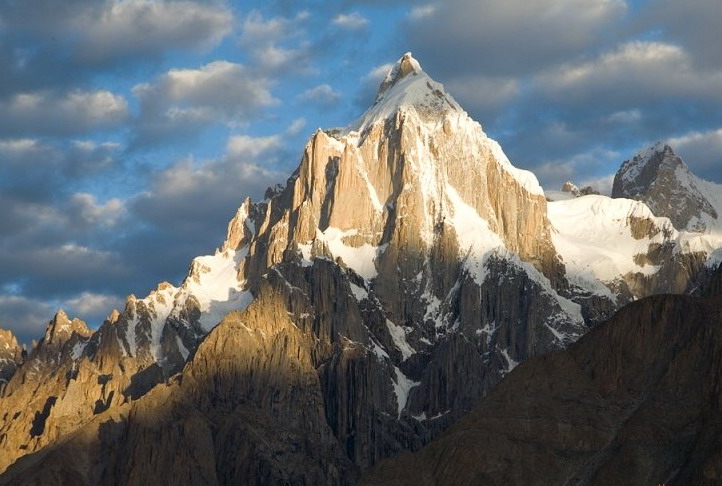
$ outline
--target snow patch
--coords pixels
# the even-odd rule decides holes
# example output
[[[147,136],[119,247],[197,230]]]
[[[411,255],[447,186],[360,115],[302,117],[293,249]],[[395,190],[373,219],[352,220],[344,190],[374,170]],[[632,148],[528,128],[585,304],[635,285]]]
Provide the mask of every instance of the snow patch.
[[[519,363],[509,356],[508,349],[502,349],[501,348],[500,353],[505,359],[507,363],[506,369],[502,370],[502,374],[506,374],[512,371]]]
[[[198,301],[201,312],[200,324],[206,331],[210,331],[229,312],[233,310],[243,310],[249,305],[252,299],[252,293],[243,290],[244,282],[238,280],[238,272],[241,264],[248,253],[248,246],[237,251],[229,250],[210,256],[205,256],[194,259],[193,267],[196,271],[195,275],[183,282],[187,297],[193,295]]]
[[[416,350],[407,342],[406,333],[402,327],[395,324],[386,318],[386,324],[394,343],[402,354],[403,360],[407,359],[411,356],[416,353]]]
[[[394,370],[396,375],[396,379],[392,381],[398,409],[398,417],[400,418],[402,412],[406,406],[409,394],[411,389],[419,385],[422,382],[415,382],[404,375],[398,367],[394,366]]]
[[[375,259],[379,247],[366,243],[358,247],[349,246],[343,241],[345,237],[354,236],[358,234],[358,230],[354,229],[343,231],[334,227],[329,227],[324,231],[317,230],[317,239],[326,243],[334,258],[341,258],[346,265],[366,280],[370,280],[376,277],[378,273],[375,266]]]
[[[368,292],[364,289],[354,284],[349,282],[350,287],[351,291],[358,302],[360,302],[363,300],[368,299]]]

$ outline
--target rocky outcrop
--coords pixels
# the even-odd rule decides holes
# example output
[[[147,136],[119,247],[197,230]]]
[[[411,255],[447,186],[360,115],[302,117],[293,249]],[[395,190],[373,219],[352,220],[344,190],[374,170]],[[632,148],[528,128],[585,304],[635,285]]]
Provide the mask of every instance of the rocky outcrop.
[[[659,143],[641,152],[622,164],[614,179],[612,194],[612,198],[629,198],[643,201],[655,215],[669,217],[676,229],[700,232],[708,231],[720,226],[718,215],[719,207],[716,195],[721,191],[719,186],[700,179],[692,174],[687,166],[667,143]]]
[[[22,350],[15,336],[9,330],[0,329],[0,397],[2,394],[3,390],[16,371],[22,360]]]
[[[364,478],[360,484],[612,484],[616,485],[663,484],[687,485],[718,484],[722,481],[722,458],[719,397],[722,348],[722,306],[718,298],[663,295],[647,298],[623,308],[608,322],[593,330],[565,351],[558,351],[522,363],[488,396],[484,403],[421,451],[383,462]]]

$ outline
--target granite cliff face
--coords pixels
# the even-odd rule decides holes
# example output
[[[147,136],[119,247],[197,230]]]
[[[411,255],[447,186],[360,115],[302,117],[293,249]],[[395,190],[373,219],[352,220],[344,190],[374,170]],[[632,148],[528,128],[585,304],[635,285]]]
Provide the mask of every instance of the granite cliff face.
[[[419,452],[386,461],[369,473],[359,484],[495,484],[528,485],[566,484],[581,485],[632,485],[647,484],[710,485],[722,483],[721,412],[719,386],[722,375],[722,301],[718,293],[713,297],[663,295],[646,298],[621,309],[612,319],[594,329],[565,351],[557,351],[522,363],[487,398],[484,403]],[[722,274],[718,271],[713,289],[719,292]]]
[[[91,484],[102,483],[135,463],[144,476],[171,464],[177,451],[157,451],[158,439],[172,437],[188,445],[184,474],[209,473],[198,483],[271,482],[347,483],[381,458],[423,445],[472,407],[518,363],[531,356],[567,346],[587,330],[582,306],[574,302],[552,241],[544,196],[534,176],[512,166],[502,151],[439,84],[429,78],[410,55],[403,56],[382,83],[375,104],[349,128],[314,133],[304,151],[300,166],[283,187],[269,192],[264,202],[245,201],[229,224],[227,239],[214,256],[196,258],[184,283],[178,288],[163,283],[145,299],[129,298],[124,312],[113,314],[94,334],[76,324],[51,346],[41,343],[12,380],[0,402],[5,412],[0,430],[3,469],[20,457],[38,450],[16,464],[14,471],[32,471],[41,482],[57,458],[72,456],[72,474]],[[123,444],[110,457],[90,449],[109,439]],[[194,456],[194,439],[210,444],[203,456]],[[120,483],[136,481],[124,472]],[[65,327],[51,323],[48,333]]]

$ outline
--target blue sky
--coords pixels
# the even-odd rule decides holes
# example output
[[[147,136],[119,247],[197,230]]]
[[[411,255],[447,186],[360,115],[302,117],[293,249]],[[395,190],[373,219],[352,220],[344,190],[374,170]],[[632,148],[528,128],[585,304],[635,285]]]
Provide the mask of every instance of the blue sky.
[[[46,323],[60,307],[96,326],[131,293],[143,296],[161,280],[178,284],[193,256],[210,253],[222,242],[227,222],[246,195],[259,200],[267,186],[284,181],[298,163],[307,137],[316,129],[350,124],[368,106],[386,69],[406,51],[412,51],[427,72],[447,89],[505,150],[514,164],[534,171],[545,188],[556,189],[567,179],[609,191],[613,174],[623,161],[656,140],[668,139],[699,176],[722,182],[722,36],[718,27],[722,6],[718,0],[462,0],[430,1],[360,0],[322,1],[127,0],[0,0],[0,326],[15,331],[24,342],[41,335]]]

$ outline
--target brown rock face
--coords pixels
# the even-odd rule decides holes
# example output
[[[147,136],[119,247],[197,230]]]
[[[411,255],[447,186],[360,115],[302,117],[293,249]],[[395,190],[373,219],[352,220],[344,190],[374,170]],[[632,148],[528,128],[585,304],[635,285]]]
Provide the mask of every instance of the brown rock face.
[[[593,330],[569,348],[526,361],[513,371],[480,406],[419,452],[384,461],[365,477],[360,484],[580,484],[638,485],[643,484],[709,485],[722,483],[719,381],[722,374],[722,302],[719,297],[709,298],[664,295],[647,298],[622,308],[614,318]]]
[[[9,330],[0,329],[0,396],[5,387],[16,371],[22,360],[22,350],[17,341],[16,337]]]

